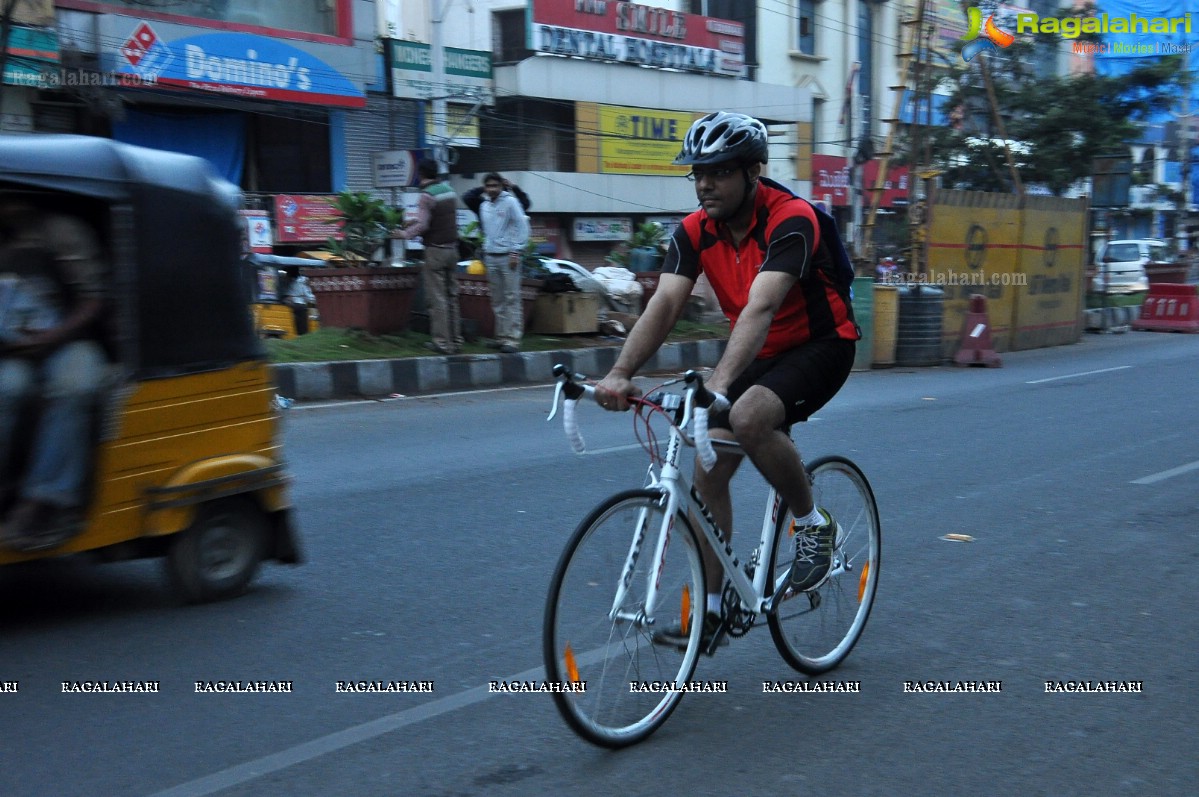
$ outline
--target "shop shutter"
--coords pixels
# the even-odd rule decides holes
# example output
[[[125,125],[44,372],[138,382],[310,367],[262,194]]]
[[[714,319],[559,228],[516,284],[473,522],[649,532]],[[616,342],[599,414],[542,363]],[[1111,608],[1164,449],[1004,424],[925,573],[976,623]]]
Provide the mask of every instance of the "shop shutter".
[[[345,128],[346,140],[347,189],[374,192],[386,195],[385,190],[375,188],[372,161],[373,153],[381,151],[418,148],[416,122],[419,116],[416,106],[412,101],[375,94],[368,94],[366,108],[347,111]]]

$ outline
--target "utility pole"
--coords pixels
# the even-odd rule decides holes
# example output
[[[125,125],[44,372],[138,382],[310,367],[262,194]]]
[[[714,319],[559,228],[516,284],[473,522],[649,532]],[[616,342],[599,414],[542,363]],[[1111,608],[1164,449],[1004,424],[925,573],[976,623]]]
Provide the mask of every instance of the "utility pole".
[[[431,62],[433,89],[431,105],[435,143],[434,150],[434,157],[438,165],[439,175],[448,173],[448,151],[446,129],[447,114],[445,64],[442,37],[442,24],[452,0],[430,0],[431,8]]]
[[[1178,220],[1179,256],[1191,262],[1192,258],[1189,221],[1189,209],[1193,199],[1191,175],[1192,118],[1190,112],[1190,102],[1191,84],[1189,72],[1184,72],[1184,83],[1183,112],[1179,132],[1181,151],[1182,200]]]

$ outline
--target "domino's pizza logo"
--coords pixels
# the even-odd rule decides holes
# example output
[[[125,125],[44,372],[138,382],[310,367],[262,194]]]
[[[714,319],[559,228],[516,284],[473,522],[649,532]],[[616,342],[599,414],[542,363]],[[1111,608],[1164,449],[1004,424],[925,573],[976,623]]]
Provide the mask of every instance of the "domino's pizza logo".
[[[141,22],[130,37],[122,45],[119,52],[135,73],[150,80],[157,78],[167,67],[174,58],[173,52],[157,35],[148,23]]]

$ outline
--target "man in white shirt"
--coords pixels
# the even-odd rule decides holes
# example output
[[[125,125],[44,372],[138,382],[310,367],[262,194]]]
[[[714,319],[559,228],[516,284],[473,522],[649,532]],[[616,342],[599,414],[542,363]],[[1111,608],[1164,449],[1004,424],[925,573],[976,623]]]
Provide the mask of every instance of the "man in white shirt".
[[[501,351],[508,353],[519,351],[523,330],[523,319],[521,299],[522,259],[529,237],[529,224],[521,203],[509,189],[500,174],[490,173],[483,179],[483,199],[475,207],[466,195],[463,201],[478,214],[483,232],[483,256],[491,292],[491,302],[495,318],[495,337]]]

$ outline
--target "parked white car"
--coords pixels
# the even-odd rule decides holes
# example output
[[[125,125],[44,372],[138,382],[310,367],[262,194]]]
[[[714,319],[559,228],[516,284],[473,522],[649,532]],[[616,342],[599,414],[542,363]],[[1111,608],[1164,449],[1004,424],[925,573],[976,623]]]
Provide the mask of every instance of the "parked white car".
[[[1096,272],[1092,282],[1092,291],[1096,293],[1129,294],[1148,290],[1149,286],[1146,265],[1169,262],[1169,247],[1165,242],[1154,239],[1128,239],[1105,242],[1099,250],[1096,262]]]

